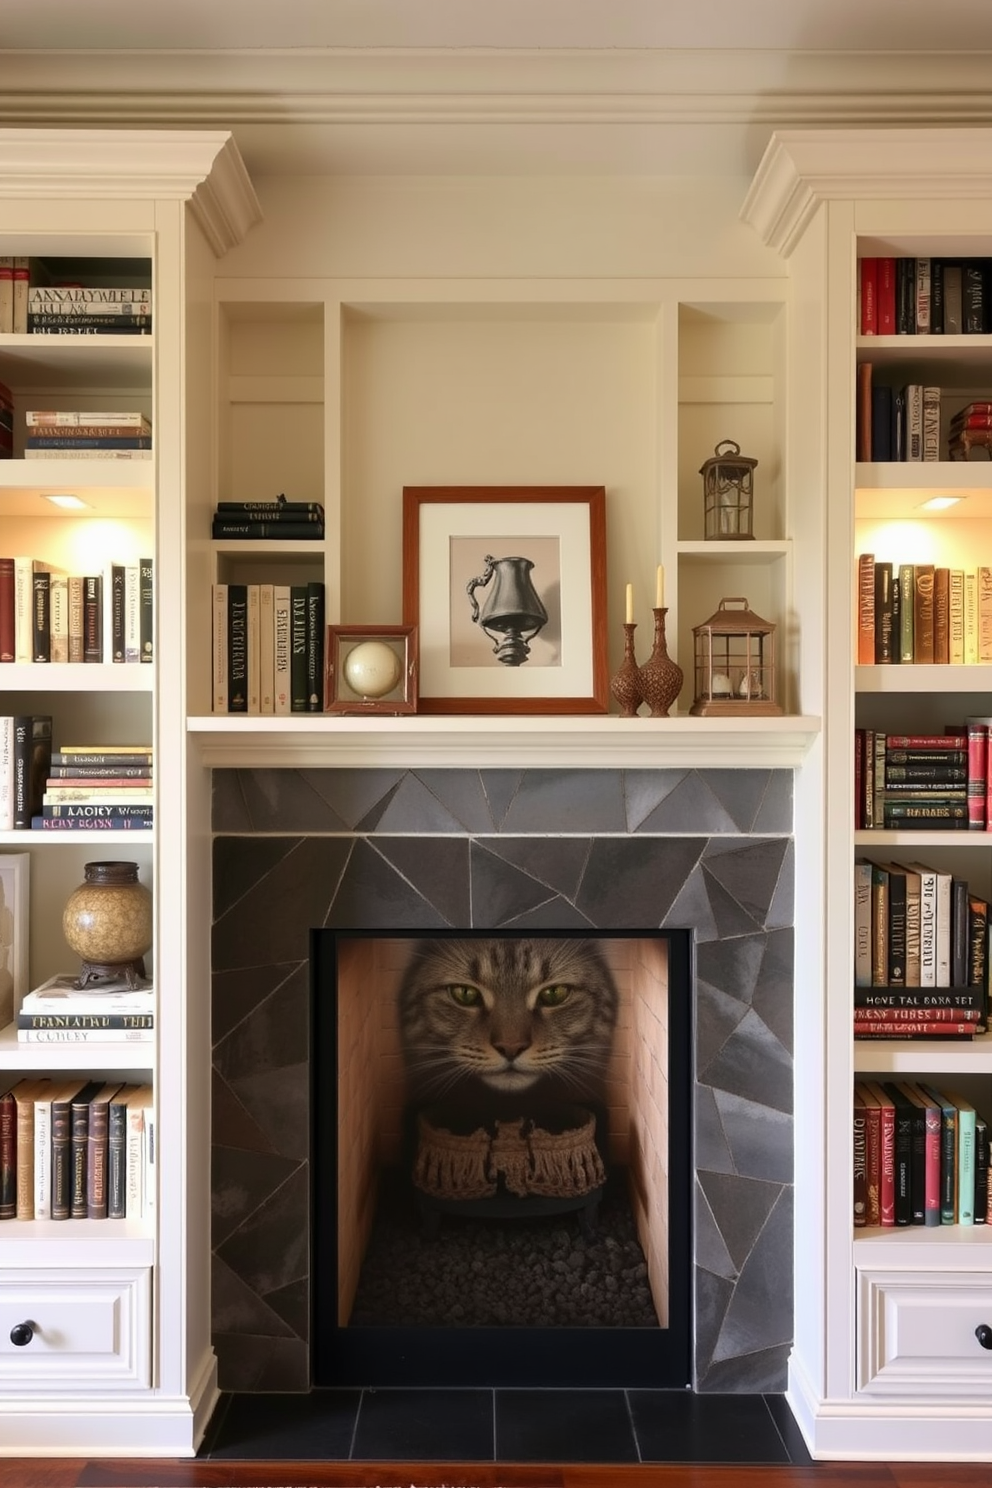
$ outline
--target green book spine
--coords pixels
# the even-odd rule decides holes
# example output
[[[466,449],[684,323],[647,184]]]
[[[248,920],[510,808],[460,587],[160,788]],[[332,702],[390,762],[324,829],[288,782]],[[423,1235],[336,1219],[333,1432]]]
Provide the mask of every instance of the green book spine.
[[[915,578],[914,566],[910,564],[900,564],[898,571],[898,583],[900,599],[899,614],[900,627],[899,642],[900,662],[907,663],[914,663],[914,612]]]

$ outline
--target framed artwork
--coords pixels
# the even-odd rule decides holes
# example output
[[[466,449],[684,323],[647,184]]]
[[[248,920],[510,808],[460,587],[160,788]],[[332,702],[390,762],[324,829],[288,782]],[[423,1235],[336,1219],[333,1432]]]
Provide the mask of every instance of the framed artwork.
[[[325,712],[350,715],[372,714],[395,715],[416,713],[418,700],[418,663],[417,630],[415,626],[386,626],[332,625],[327,627],[325,671]]]
[[[29,915],[29,878],[30,854],[25,853],[0,853],[0,1028],[8,1026],[28,989]]]
[[[403,522],[403,614],[406,624],[418,626],[420,657],[420,712],[436,714],[605,714],[609,700],[606,613],[605,487],[405,487]]]

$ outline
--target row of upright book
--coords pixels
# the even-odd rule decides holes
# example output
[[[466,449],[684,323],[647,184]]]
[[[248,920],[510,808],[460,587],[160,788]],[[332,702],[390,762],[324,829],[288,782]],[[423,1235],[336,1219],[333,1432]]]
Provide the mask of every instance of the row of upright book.
[[[856,1081],[853,1104],[853,1220],[855,1228],[960,1225],[989,1224],[989,1136],[987,1122],[974,1105],[956,1093],[943,1091],[921,1081]]]
[[[992,258],[959,259],[898,256],[867,256],[858,261],[859,328],[861,336],[987,334],[992,328]]]
[[[4,383],[0,381],[0,459],[13,459],[14,441],[14,401],[11,389]]]
[[[154,658],[154,563],[152,558],[109,563],[104,573],[70,574],[48,560],[26,556],[0,557],[0,663],[79,663],[150,664]]]
[[[992,831],[992,781],[988,767],[990,718],[973,716],[959,723],[947,724],[943,734],[896,735],[868,728],[854,729],[855,830],[945,830]]]
[[[857,665],[963,665],[992,663],[992,565],[982,565],[959,569],[931,563],[906,563],[880,558],[867,551],[856,558],[857,606]]]
[[[137,282],[150,277],[150,263],[138,260],[136,275],[123,273],[123,267],[131,261],[102,261],[105,273],[96,273],[100,260],[86,262],[15,255],[0,255],[0,334],[99,335],[151,335],[152,326],[152,291],[149,282]],[[117,279],[111,264],[115,262],[123,265]]]
[[[0,1220],[142,1219],[155,1212],[156,1127],[152,1085],[111,1081],[44,1077],[22,1079],[0,1093]]]
[[[974,399],[945,419],[943,408],[943,390],[936,385],[891,383],[883,379],[869,362],[860,362],[857,370],[856,459],[863,462],[929,462],[970,460],[973,451],[988,451],[992,438],[992,399]]]
[[[990,906],[988,900],[972,890],[966,880],[919,860],[873,860],[858,857],[854,865],[854,963],[853,1030],[856,1039],[932,1038],[966,1040],[988,1031]]]
[[[324,711],[325,627],[325,585],[315,581],[300,585],[219,583],[212,587],[213,635],[213,712],[273,715]]]

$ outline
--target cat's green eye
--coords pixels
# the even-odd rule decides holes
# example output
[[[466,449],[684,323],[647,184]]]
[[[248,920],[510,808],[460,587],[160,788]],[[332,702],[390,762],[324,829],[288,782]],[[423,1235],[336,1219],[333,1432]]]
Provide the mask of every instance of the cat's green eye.
[[[451,997],[460,1007],[475,1007],[481,1002],[481,993],[477,987],[465,984],[450,984],[446,989]]]
[[[538,1004],[547,1007],[558,1007],[569,998],[572,989],[566,984],[552,984],[542,988],[538,995]]]

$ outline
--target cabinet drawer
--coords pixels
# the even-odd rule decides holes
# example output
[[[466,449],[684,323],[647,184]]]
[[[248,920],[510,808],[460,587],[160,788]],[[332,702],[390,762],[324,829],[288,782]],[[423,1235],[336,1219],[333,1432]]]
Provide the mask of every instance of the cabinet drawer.
[[[100,1269],[77,1270],[63,1277],[51,1271],[31,1270],[8,1271],[0,1280],[0,1390],[6,1392],[44,1388],[68,1388],[79,1390],[145,1388],[150,1384],[151,1272],[147,1269]],[[27,1337],[23,1324],[29,1325],[30,1339],[18,1346],[10,1335]]]
[[[992,1384],[992,1351],[981,1346],[975,1332],[982,1323],[992,1328],[992,1279],[987,1272],[930,1273],[862,1271],[858,1272],[858,1390],[875,1395],[929,1395],[978,1396],[987,1401]]]

